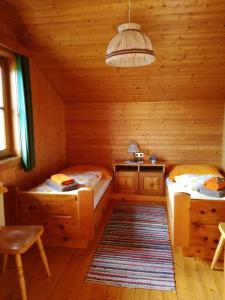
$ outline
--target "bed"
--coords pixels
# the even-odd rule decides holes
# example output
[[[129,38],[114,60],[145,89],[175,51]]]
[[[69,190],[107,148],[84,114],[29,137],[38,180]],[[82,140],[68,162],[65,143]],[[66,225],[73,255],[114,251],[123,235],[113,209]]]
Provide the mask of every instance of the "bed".
[[[225,197],[210,197],[198,192],[196,188],[194,189],[189,186],[183,186],[167,177],[166,182],[167,207],[171,241],[172,245],[181,247],[184,256],[189,256],[200,257],[204,259],[212,259],[220,237],[218,226],[218,222],[225,222]],[[222,176],[215,174],[211,176]]]
[[[112,193],[112,175],[110,171],[104,168],[94,166],[80,165],[62,170],[60,173],[72,175],[82,174],[91,171],[96,171],[101,173],[102,175],[98,182],[95,186],[81,187],[75,190],[65,192],[57,191],[46,185],[46,182],[28,191],[22,191],[18,190],[16,194],[17,202],[17,213],[18,223],[23,225],[30,224],[40,224],[44,225],[45,229],[43,237],[45,244],[52,246],[58,246],[74,248],[88,248],[95,235],[100,225],[103,216],[109,203],[110,194]]]

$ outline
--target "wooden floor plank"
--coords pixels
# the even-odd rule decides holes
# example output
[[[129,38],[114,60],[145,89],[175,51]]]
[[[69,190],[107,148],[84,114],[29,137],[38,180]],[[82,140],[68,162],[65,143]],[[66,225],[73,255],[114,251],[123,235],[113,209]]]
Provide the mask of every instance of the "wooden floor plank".
[[[81,300],[100,300],[105,299],[107,298],[107,294],[108,286],[106,285],[102,285],[90,283],[85,283],[82,288],[79,294],[78,295],[78,299]]]
[[[82,275],[84,269],[83,267],[86,256],[85,254],[81,255],[80,254],[79,252],[75,250],[73,254],[70,258],[65,265],[64,271],[58,279],[56,283],[56,288],[54,288],[51,292],[49,299],[61,300],[66,299],[74,299],[74,295],[78,294],[80,287],[81,289],[81,284],[83,283],[83,279],[84,275]]]
[[[109,300],[116,300],[120,299],[121,291],[121,287],[113,286],[109,286],[107,291],[107,295],[106,299]]]
[[[148,290],[148,299],[161,300],[165,299],[162,297],[164,297],[163,292],[158,291]]]
[[[216,271],[211,271],[210,269],[210,265],[208,262],[204,262],[201,260],[197,260],[197,271],[199,275],[199,279],[201,280],[201,285],[203,285],[204,292],[205,298],[207,300],[216,300],[220,299],[221,295],[217,289],[215,272],[218,272]]]
[[[135,289],[123,288],[121,288],[121,292],[119,300],[128,300],[126,299],[132,300],[136,300],[135,297]]]

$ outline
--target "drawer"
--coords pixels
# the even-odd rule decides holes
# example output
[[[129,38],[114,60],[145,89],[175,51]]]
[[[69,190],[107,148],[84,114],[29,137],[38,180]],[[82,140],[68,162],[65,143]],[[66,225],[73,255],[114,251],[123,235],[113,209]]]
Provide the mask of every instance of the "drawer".
[[[190,246],[202,246],[209,249],[214,248],[217,246],[220,238],[220,233],[218,227],[218,225],[211,225],[195,224],[191,224],[190,227]]]
[[[130,171],[124,172],[126,171],[119,171],[121,172],[116,172],[115,177],[115,189],[117,193],[126,194],[137,194],[138,192],[138,174],[139,173]]]
[[[191,200],[190,207],[190,221],[193,225],[194,224],[218,225],[221,222],[225,222],[225,208],[224,201],[216,200],[218,201],[212,200]]]
[[[66,197],[62,197],[61,195],[54,196],[54,195],[49,196],[43,195],[38,194],[38,196],[35,196],[35,194],[23,193],[22,197],[18,196],[17,205],[18,210],[18,214],[46,214],[50,215],[54,214],[67,215],[65,214],[71,215],[75,217],[77,217],[77,201],[76,201],[74,196],[72,195],[67,195]]]
[[[164,193],[164,177],[163,173],[141,172],[139,174],[139,193],[143,195],[163,195]]]
[[[20,223],[23,225],[43,225],[45,229],[44,232],[44,237],[59,237],[65,239],[76,236],[79,228],[78,227],[78,223],[76,219],[72,216],[70,215],[55,215],[35,214],[22,214],[20,217]]]

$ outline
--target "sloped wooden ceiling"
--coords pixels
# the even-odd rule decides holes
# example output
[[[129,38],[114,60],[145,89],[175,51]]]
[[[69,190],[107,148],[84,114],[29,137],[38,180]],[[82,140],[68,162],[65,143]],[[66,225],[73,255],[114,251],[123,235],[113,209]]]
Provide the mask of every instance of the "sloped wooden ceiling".
[[[141,24],[144,32],[150,37],[157,59],[152,65],[141,68],[129,69],[122,69],[110,67],[105,64],[105,52],[109,41],[117,32],[117,25],[128,21],[128,0],[0,0],[0,16],[16,34],[22,42],[30,51],[53,86],[64,101],[85,102],[161,101],[186,101],[199,100],[206,101],[221,100],[225,98],[225,4],[224,0],[167,0],[162,1],[150,0],[131,0],[131,20]]]

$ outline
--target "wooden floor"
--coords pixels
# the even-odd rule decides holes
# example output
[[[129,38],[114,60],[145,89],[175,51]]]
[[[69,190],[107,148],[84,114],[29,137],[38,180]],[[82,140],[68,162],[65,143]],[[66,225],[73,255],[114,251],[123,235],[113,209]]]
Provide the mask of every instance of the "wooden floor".
[[[28,296],[28,300],[126,300],[176,300],[222,300],[223,280],[223,271],[210,271],[210,262],[202,261],[194,258],[182,257],[179,249],[174,249],[174,257],[177,292],[164,292],[141,289],[133,289],[104,285],[85,283],[84,279],[93,255],[94,250],[82,250],[50,247],[46,249],[47,254],[52,274],[52,278],[48,279],[43,268],[39,255],[35,247],[23,255],[23,259]],[[17,300],[21,299],[18,284],[15,266],[13,258],[11,258],[7,270],[5,274],[0,275],[0,300]],[[103,226],[95,243],[100,239]]]

